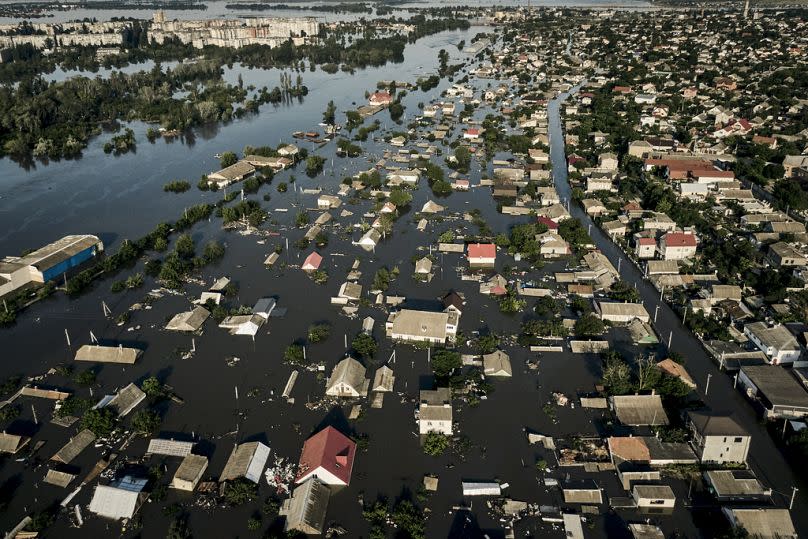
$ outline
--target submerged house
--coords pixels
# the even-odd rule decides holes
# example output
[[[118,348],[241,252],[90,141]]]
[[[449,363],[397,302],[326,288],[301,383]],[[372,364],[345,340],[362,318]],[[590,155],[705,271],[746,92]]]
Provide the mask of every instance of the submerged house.
[[[131,519],[148,496],[143,490],[148,482],[148,478],[135,478],[131,476],[126,476],[108,485],[98,485],[89,506],[90,511],[102,517],[116,520],[123,519]]]
[[[351,357],[346,357],[337,364],[328,379],[326,385],[326,395],[337,397],[363,397],[367,396],[370,380],[365,377],[366,373],[366,368],[358,361]]]
[[[299,462],[295,483],[301,484],[313,477],[326,484],[346,486],[350,484],[353,466],[356,453],[356,443],[333,427],[329,426],[307,439],[304,444]]]
[[[420,391],[419,398],[420,403],[418,413],[419,433],[423,435],[433,432],[449,435],[452,435],[452,425],[453,413],[451,399],[451,390],[447,386],[433,390],[424,390]]]
[[[220,482],[223,482],[240,478],[245,478],[255,483],[259,483],[260,477],[270,453],[269,447],[260,442],[250,442],[241,444],[233,448],[223,471],[220,477]]]
[[[329,500],[331,493],[329,486],[315,477],[312,477],[294,489],[290,498],[283,501],[279,514],[285,517],[284,531],[298,531],[310,535],[319,535],[323,533]]]

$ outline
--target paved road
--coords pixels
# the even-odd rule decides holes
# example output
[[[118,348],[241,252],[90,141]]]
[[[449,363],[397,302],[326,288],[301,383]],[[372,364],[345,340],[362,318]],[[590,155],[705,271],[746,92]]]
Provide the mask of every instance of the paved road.
[[[717,412],[731,412],[736,420],[753,435],[748,462],[761,480],[775,490],[775,504],[787,507],[794,485],[799,489],[792,514],[797,531],[808,536],[808,485],[794,474],[747,399],[737,390],[733,388],[733,378],[721,372],[693,334],[685,328],[677,314],[665,303],[659,300],[660,294],[650,282],[644,279],[642,273],[577,204],[570,203],[570,213],[587,227],[591,224],[591,236],[596,246],[617,268],[619,259],[622,280],[636,284],[647,310],[653,314],[656,306],[660,306],[655,326],[662,340],[666,343],[672,331],[671,349],[687,358],[686,367],[699,386],[699,395],[710,408]],[[560,197],[567,200],[571,200],[571,188],[568,182],[564,142],[559,110],[560,105],[571,93],[575,93],[579,88],[575,87],[568,93],[562,94],[548,104],[548,116],[551,148],[550,152],[554,181]],[[708,395],[703,394],[709,374],[711,376]]]

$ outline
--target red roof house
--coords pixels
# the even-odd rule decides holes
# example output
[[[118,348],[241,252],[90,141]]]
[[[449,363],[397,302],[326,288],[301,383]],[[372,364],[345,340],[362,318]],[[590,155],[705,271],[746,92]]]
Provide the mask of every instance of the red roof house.
[[[310,254],[304,261],[301,267],[304,271],[315,271],[319,268],[322,261],[322,256],[315,251]]]
[[[543,224],[547,226],[549,230],[557,230],[560,225],[548,217],[544,216],[537,216],[537,222]]]
[[[384,91],[376,92],[371,95],[368,102],[372,105],[385,105],[389,104],[393,102],[393,98],[390,93]]]
[[[478,243],[474,244],[469,244],[467,250],[467,257],[470,265],[479,266],[492,266],[495,264],[496,252],[496,246],[493,244],[483,244]]]
[[[349,485],[356,452],[356,444],[349,438],[334,428],[329,426],[312,436],[304,443],[299,463],[297,475],[295,482],[299,484],[314,476],[324,483],[331,485]]]

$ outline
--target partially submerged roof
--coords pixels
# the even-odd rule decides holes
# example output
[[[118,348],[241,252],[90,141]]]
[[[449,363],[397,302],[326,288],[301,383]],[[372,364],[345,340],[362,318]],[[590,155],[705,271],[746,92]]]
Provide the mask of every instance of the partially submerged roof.
[[[488,376],[493,376],[512,377],[512,369],[510,360],[507,354],[501,350],[497,350],[492,353],[483,355],[483,360],[484,374]]]
[[[315,478],[311,478],[302,484],[295,488],[290,499],[284,501],[281,509],[280,514],[286,517],[284,526],[284,530],[297,530],[307,534],[318,535],[323,532],[330,494],[329,486]]]
[[[623,424],[635,426],[646,425],[667,425],[669,421],[663,406],[660,395],[625,395],[610,397],[610,401],[617,417]]]
[[[21,449],[30,441],[30,437],[20,435],[10,434],[4,432],[0,432],[0,453],[6,453],[15,454]]]
[[[113,412],[117,413],[118,417],[122,417],[126,415],[146,398],[146,394],[132,382],[122,389],[111,399],[107,405]]]
[[[193,332],[198,330],[211,314],[205,307],[197,306],[193,310],[179,313],[172,318],[165,327],[166,330]]]
[[[385,365],[377,370],[375,374],[372,389],[373,391],[382,392],[392,392],[395,378],[394,371]]]
[[[150,440],[146,454],[153,454],[180,457],[184,457],[190,454],[195,444],[193,442],[168,439],[155,438]]]
[[[741,366],[741,373],[752,382],[759,391],[763,393],[768,401],[775,406],[791,406],[800,408],[808,407],[808,393],[805,389],[791,374],[781,367],[772,365],[763,365],[759,366]]]
[[[90,511],[106,518],[116,519],[131,518],[135,513],[146,496],[141,491],[145,485],[145,481],[131,480],[124,479],[110,485],[98,485],[89,506]]]
[[[84,429],[75,436],[56,453],[51,459],[66,464],[70,463],[75,458],[87,447],[95,441],[96,437],[94,433],[88,429]]]
[[[115,363],[134,364],[142,353],[140,349],[125,347],[121,346],[83,345],[76,351],[75,358],[76,361],[86,361],[108,363]]]
[[[49,469],[44,478],[44,482],[58,487],[65,488],[76,476],[75,474]]]
[[[260,442],[249,442],[238,445],[234,447],[230,455],[223,471],[220,477],[220,481],[225,481],[237,479],[243,477],[252,481],[258,483],[261,473],[268,458],[270,450],[267,446]]]
[[[356,451],[356,443],[333,427],[329,426],[307,439],[304,444],[299,461],[296,483],[301,483],[313,475],[325,482],[331,484],[338,482],[347,486],[350,482]]]

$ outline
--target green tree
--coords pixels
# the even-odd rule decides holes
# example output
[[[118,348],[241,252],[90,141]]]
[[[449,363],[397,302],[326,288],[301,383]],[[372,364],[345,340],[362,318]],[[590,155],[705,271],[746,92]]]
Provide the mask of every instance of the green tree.
[[[425,454],[435,457],[442,455],[445,452],[449,445],[449,438],[441,433],[434,432],[430,432],[425,436],[422,448]]]
[[[88,429],[94,433],[98,438],[110,436],[115,427],[115,417],[112,411],[108,408],[101,408],[97,409],[91,409],[86,412],[82,418],[81,424],[83,429]]]
[[[451,375],[454,370],[462,367],[461,353],[445,349],[438,349],[431,357],[432,365],[432,369],[435,376],[440,379],[444,379]]]
[[[364,358],[371,359],[374,357],[377,350],[377,344],[375,340],[372,336],[365,333],[359,333],[353,340],[351,344],[353,350]]]
[[[235,164],[238,160],[237,155],[231,151],[227,151],[221,154],[220,161],[220,165],[222,169],[226,168]]]
[[[162,383],[156,377],[152,376],[142,381],[141,388],[148,397],[152,399],[157,399],[163,397],[165,394],[165,389]]]
[[[335,121],[336,107],[332,99],[331,101],[328,102],[326,110],[323,114],[323,123],[330,125],[334,125]]]
[[[132,418],[132,428],[138,433],[144,436],[149,436],[155,433],[159,430],[161,423],[161,418],[157,412],[150,410],[141,410]]]
[[[330,332],[331,328],[329,324],[325,323],[319,324],[313,324],[309,326],[308,331],[308,338],[309,342],[314,343],[321,342],[325,340],[330,336]]]
[[[601,335],[605,330],[605,324],[595,315],[591,313],[584,315],[575,322],[574,327],[575,336],[589,337]]]
[[[258,492],[257,485],[251,481],[241,478],[227,482],[224,492],[224,501],[231,506],[240,506],[252,501],[257,497]]]

